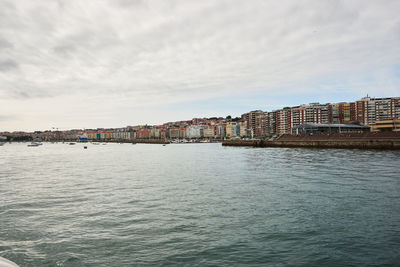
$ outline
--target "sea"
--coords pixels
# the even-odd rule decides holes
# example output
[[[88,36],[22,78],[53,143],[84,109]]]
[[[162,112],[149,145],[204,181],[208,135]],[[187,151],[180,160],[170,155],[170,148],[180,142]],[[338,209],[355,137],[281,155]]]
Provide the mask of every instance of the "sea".
[[[0,147],[0,255],[22,266],[325,266],[400,266],[400,151],[344,149],[225,147],[220,144],[170,144],[165,146],[153,144],[91,144],[45,143],[37,147],[28,147],[26,143],[8,143]]]

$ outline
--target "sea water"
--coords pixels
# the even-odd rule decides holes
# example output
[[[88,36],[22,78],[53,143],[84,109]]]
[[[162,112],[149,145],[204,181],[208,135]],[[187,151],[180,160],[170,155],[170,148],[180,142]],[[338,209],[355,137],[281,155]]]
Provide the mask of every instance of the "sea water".
[[[14,143],[0,147],[0,256],[7,258],[22,266],[285,266],[394,266],[400,264],[400,151],[328,149],[224,147],[219,144],[171,144],[166,146],[143,144],[110,144],[106,145],[47,143],[36,148]]]

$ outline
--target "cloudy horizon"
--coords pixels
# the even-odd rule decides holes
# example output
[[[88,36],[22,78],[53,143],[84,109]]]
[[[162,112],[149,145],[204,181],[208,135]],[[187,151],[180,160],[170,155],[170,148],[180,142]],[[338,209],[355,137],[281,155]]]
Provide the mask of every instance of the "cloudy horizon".
[[[0,4],[0,131],[66,129],[79,128],[116,127],[143,124],[157,124],[200,117],[239,115],[250,110],[260,109],[269,111],[287,106],[316,102],[324,103],[356,100],[368,94],[375,97],[400,96],[400,1],[250,1],[130,1],[126,0],[114,1],[44,1],[2,0]]]

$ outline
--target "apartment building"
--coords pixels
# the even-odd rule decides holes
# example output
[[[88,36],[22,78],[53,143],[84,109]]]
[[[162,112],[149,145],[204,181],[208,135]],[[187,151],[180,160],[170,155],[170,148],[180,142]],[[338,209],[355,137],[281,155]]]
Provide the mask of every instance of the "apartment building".
[[[248,136],[247,121],[242,119],[238,121],[239,129],[239,136],[242,137],[246,137]]]
[[[209,126],[205,128],[204,131],[204,137],[209,138],[214,138],[215,136],[214,128],[213,126]]]
[[[267,130],[267,135],[269,135],[271,136],[276,134],[277,132],[277,126],[276,122],[277,116],[277,112],[275,111],[271,111],[273,112],[268,112],[268,117]]]
[[[276,133],[279,134],[290,134],[291,132],[291,109],[289,108],[283,108],[285,109],[277,110],[276,113]]]
[[[240,136],[240,122],[227,122],[226,125],[226,137],[229,138]]]
[[[182,127],[176,127],[178,128],[173,128],[169,129],[169,137],[173,139],[179,139],[186,138],[186,128]]]
[[[250,136],[254,136],[256,134],[257,130],[257,118],[258,116],[262,116],[265,113],[261,110],[254,110],[256,111],[251,111],[242,115],[242,119],[246,120],[247,121],[247,125],[246,128],[249,129],[250,133],[249,134]]]
[[[343,102],[339,103],[331,104],[332,114],[331,120],[328,120],[328,122],[333,123],[349,123],[357,121],[356,104],[357,103],[351,102]]]
[[[205,127],[198,125],[191,125],[186,128],[186,134],[187,138],[199,138],[203,136],[203,128]]]
[[[257,136],[266,136],[268,133],[267,129],[268,121],[268,113],[266,112],[262,112],[264,113],[257,114],[255,118],[255,128],[254,135]]]
[[[151,128],[150,133],[150,139],[160,139],[161,135],[161,133],[160,129],[154,128],[155,127]]]
[[[389,120],[394,119],[400,119],[400,97],[376,98],[372,98],[367,96],[355,102],[356,112],[356,120],[363,124],[368,125],[375,125],[377,121]]]

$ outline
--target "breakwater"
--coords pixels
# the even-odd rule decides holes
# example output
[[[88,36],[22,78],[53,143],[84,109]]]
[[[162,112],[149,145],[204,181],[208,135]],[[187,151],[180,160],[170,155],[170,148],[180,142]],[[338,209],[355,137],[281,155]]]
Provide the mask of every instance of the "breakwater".
[[[400,149],[400,141],[391,140],[378,140],[364,141],[366,140],[358,141],[350,140],[324,141],[318,140],[320,141],[275,141],[253,140],[228,140],[222,142],[222,146],[240,146],[263,147],[298,147],[321,148],[337,148],[360,149]]]
[[[136,144],[134,143],[149,144],[169,144],[170,142],[170,141],[162,139],[136,139],[132,140],[89,140],[89,142],[104,143],[131,143]]]
[[[133,141],[133,143],[137,143],[150,144],[167,144],[171,143],[167,140],[159,139],[137,139]]]
[[[389,134],[385,133],[368,133],[364,134],[346,134],[326,135],[322,134],[294,136],[290,135],[284,135],[275,140],[226,140],[221,144],[224,146],[239,146],[262,147],[298,147],[321,148],[336,148],[359,149],[400,149],[400,133],[393,133]]]

